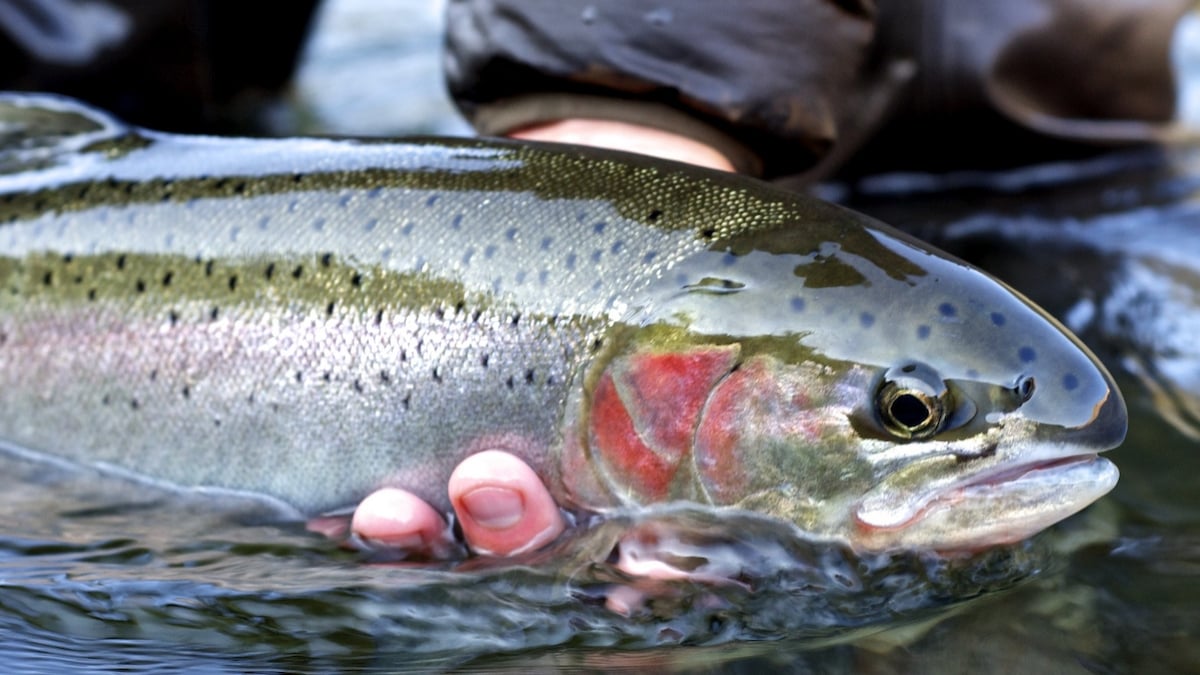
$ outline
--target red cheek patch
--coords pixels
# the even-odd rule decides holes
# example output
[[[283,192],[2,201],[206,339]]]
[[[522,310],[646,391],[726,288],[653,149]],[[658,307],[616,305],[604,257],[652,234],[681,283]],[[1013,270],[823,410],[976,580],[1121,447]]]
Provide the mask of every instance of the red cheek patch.
[[[698,348],[682,352],[641,352],[615,359],[601,377],[593,393],[589,434],[594,456],[604,459],[614,484],[627,489],[633,498],[642,503],[662,501],[671,498],[671,487],[679,467],[690,451],[699,416],[712,389],[735,365],[739,350],[736,345]]]

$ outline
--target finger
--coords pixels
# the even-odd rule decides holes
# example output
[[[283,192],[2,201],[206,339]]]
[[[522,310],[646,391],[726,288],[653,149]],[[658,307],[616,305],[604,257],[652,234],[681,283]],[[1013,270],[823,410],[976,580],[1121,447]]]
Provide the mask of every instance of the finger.
[[[505,451],[489,450],[470,456],[460,464],[450,478],[448,486],[451,500],[467,543],[474,552],[485,555],[508,556],[539,548],[557,537],[565,527],[565,521],[553,499],[539,478],[526,463]]]
[[[373,548],[383,548],[395,553],[439,559],[452,555],[453,543],[446,523],[439,513],[423,500],[404,490],[393,488],[383,488],[366,497],[355,511],[351,524],[351,530],[354,535]]]

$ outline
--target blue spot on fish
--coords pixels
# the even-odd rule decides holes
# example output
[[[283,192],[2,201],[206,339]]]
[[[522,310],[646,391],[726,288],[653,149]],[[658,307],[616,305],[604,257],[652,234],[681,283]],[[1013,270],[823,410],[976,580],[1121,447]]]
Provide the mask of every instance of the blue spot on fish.
[[[650,264],[657,257],[658,253],[655,251],[651,251],[644,255],[642,260],[643,264]]]
[[[1063,378],[1063,385],[1066,390],[1071,391],[1077,389],[1080,384],[1078,378],[1074,374],[1068,373]]]
[[[875,322],[875,317],[871,314],[867,312],[863,312],[860,316],[860,323],[863,328],[870,328]]]
[[[312,222],[312,228],[314,231],[321,232],[324,227],[326,222],[325,218],[318,218]]]
[[[603,255],[603,251],[598,249],[594,251],[591,255],[591,260],[595,263],[599,263]]]
[[[577,257],[573,252],[567,255],[566,262],[566,268],[571,271],[575,270]]]
[[[928,339],[931,333],[931,327],[927,325],[919,325],[916,331],[916,335],[918,339],[923,340]]]
[[[967,378],[973,380],[979,378],[979,371],[973,368],[967,370],[966,373]]]
[[[1004,315],[998,312],[993,312],[990,316],[992,323],[997,327],[1005,325],[1006,319]]]
[[[485,259],[492,259],[499,248],[495,244],[491,244],[486,246],[484,250],[484,255]]]
[[[463,218],[463,214],[456,214],[452,220],[451,224],[451,228],[455,230],[460,230]]]
[[[544,237],[541,242],[540,245],[541,250],[545,251],[550,249],[552,245],[553,241],[553,237]]]
[[[624,244],[623,240],[618,240],[612,244],[610,249],[611,253],[616,254],[623,248]]]
[[[1036,360],[1037,356],[1035,350],[1029,346],[1023,346],[1018,351],[1018,355],[1021,361],[1025,363],[1030,363]]]
[[[736,264],[738,259],[736,255],[731,252],[726,252],[723,256],[721,260],[721,264],[725,266],[732,266]]]
[[[957,309],[953,304],[947,303],[943,303],[939,305],[938,310],[942,317],[947,318],[954,318],[957,314]]]
[[[594,224],[593,228],[594,234],[602,234],[606,227],[606,222],[601,221]]]
[[[368,220],[364,223],[363,228],[364,232],[370,232],[374,230],[378,224],[378,219],[373,218]]]
[[[431,207],[435,204],[439,197],[439,195],[435,194],[431,196],[426,200],[426,206]]]
[[[790,303],[791,307],[794,312],[804,312],[806,305],[806,301],[802,298],[798,296],[791,298]]]

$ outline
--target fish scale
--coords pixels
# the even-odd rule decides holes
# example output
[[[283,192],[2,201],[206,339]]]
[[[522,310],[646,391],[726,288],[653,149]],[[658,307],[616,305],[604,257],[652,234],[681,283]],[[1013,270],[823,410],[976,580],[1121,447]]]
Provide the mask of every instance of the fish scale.
[[[1115,468],[1096,456],[1124,435],[1125,408],[1109,376],[1081,344],[1047,315],[992,278],[863,216],[749,179],[620,153],[498,141],[433,139],[380,142],[309,139],[256,140],[174,136],[126,127],[102,114],[61,98],[0,95],[0,121],[17,130],[33,115],[28,135],[9,134],[0,154],[0,436],[8,450],[99,466],[175,486],[246,491],[270,497],[305,515],[352,505],[378,486],[400,485],[447,510],[446,478],[461,458],[487,448],[505,449],[527,460],[566,507],[594,510],[680,499],[749,508],[790,520],[814,535],[839,537],[867,547],[973,543],[1043,526],[1098,497],[1115,481]],[[995,476],[1006,480],[947,515],[948,496]]]

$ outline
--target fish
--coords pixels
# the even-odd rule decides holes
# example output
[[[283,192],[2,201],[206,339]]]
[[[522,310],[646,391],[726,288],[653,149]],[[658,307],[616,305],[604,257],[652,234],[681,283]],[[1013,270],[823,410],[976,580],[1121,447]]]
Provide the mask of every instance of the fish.
[[[564,508],[600,514],[678,501],[758,513],[793,524],[804,537],[844,542],[859,550],[972,549],[1021,540],[1084,508],[1114,487],[1119,471],[1101,453],[1122,443],[1128,423],[1124,400],[1108,372],[1076,337],[1008,285],[869,217],[750,178],[612,151],[490,139],[255,139],[173,135],[132,127],[81,103],[47,95],[0,96],[0,447],[23,456],[85,465],[183,489],[224,490],[262,495],[305,517],[347,507],[382,486],[401,486],[447,511],[446,479],[458,461],[483,449],[504,449],[528,461]]]

